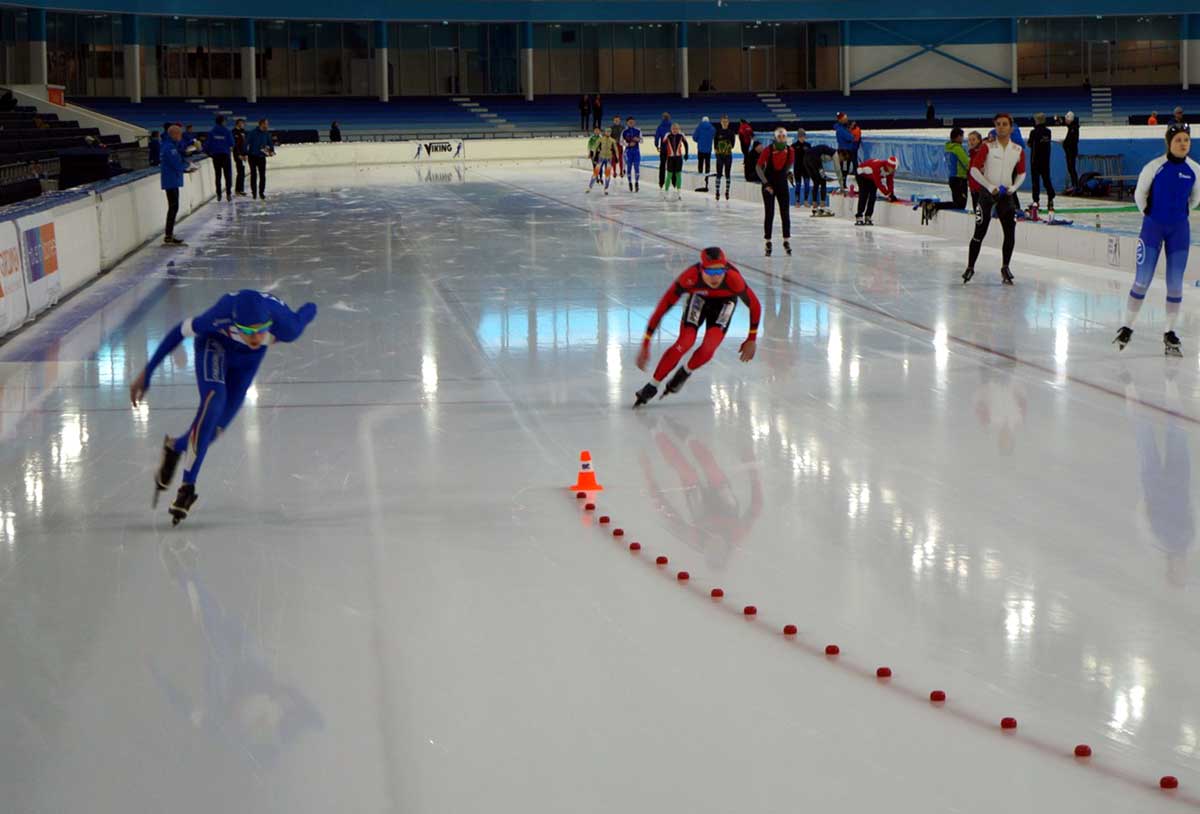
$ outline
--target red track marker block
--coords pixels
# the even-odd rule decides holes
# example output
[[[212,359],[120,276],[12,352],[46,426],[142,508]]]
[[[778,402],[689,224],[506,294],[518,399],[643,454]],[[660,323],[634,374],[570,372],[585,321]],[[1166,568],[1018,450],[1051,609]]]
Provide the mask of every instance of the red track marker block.
[[[882,666],[877,669],[876,674],[877,678],[888,678],[892,677],[892,671],[890,667]]]
[[[757,613],[757,609],[754,605],[749,605],[744,607],[743,612],[744,616],[755,616]]]
[[[612,535],[615,537],[622,537],[625,533],[623,529],[619,528],[613,530]]]
[[[1090,757],[1092,754],[1092,750],[1090,746],[1085,744],[1080,744],[1074,747],[1074,756],[1082,758]]]
[[[935,690],[930,693],[930,701],[936,703],[940,703],[945,702],[946,698],[946,692],[939,690]]]
[[[599,524],[608,524],[610,521],[610,517],[606,515],[602,515],[599,519]]]
[[[789,624],[784,626],[783,631],[784,636],[793,636],[797,635],[798,630],[796,626],[797,625]]]
[[[586,499],[587,495],[586,492],[576,492],[576,499]]]
[[[1167,775],[1169,776],[1163,776],[1160,780],[1160,787],[1164,789],[1177,789],[1179,784],[1177,777]]]
[[[584,507],[586,511],[595,511],[596,507],[597,506],[593,503],[587,503]]]
[[[629,550],[635,552],[641,551],[641,546],[640,542],[634,541],[629,544]]]
[[[712,598],[719,599],[724,597],[724,593],[723,589],[719,588],[713,588],[710,594]]]
[[[1001,728],[1006,730],[1017,729],[1017,720],[1012,717],[1006,717],[1001,720]]]
[[[668,557],[660,555],[656,559],[656,564],[661,566],[668,565]]]
[[[840,653],[840,649],[838,645],[834,644],[828,644],[825,649],[825,654],[828,656],[835,656]]]
[[[686,581],[690,579],[690,574],[686,571],[681,571],[677,573],[677,580],[681,582]]]

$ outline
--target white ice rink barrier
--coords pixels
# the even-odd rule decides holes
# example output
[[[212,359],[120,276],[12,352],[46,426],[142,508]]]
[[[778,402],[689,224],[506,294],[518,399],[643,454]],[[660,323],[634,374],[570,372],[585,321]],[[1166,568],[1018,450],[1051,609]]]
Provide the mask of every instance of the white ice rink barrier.
[[[167,206],[157,170],[118,178],[76,194],[64,193],[62,202],[45,201],[43,206],[13,207],[14,214],[0,223],[0,336],[15,330],[119,262],[163,230]],[[197,171],[188,175],[181,193],[179,217],[185,217],[213,197],[216,187],[211,162],[203,161],[194,165]]]

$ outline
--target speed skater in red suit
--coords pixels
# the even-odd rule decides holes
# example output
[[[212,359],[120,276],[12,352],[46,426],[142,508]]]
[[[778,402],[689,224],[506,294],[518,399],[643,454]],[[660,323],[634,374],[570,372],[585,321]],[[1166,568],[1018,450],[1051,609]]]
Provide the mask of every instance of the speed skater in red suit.
[[[639,369],[645,370],[650,357],[650,341],[665,314],[686,294],[679,334],[676,341],[663,355],[654,372],[652,380],[637,392],[634,407],[640,407],[654,398],[664,380],[675,369],[674,374],[666,384],[661,397],[679,391],[693,372],[710,360],[724,339],[739,298],[750,310],[750,327],[747,339],[740,346],[740,360],[747,363],[755,357],[756,337],[761,315],[760,302],[740,271],[730,263],[721,248],[709,247],[701,251],[699,261],[686,269],[663,295],[649,321],[637,359]],[[694,345],[702,325],[705,330],[701,344],[684,365],[675,370],[682,358]]]

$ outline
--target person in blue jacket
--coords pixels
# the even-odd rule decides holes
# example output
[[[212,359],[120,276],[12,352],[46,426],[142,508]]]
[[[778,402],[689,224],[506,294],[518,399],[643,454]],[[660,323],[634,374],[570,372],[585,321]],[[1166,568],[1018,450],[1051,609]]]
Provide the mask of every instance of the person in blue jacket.
[[[856,158],[858,146],[852,133],[847,113],[839,112],[836,118],[835,130],[837,150],[837,160],[835,164],[837,172],[840,191],[846,193],[848,180],[852,175],[852,168]]]
[[[1122,350],[1132,338],[1132,328],[1154,276],[1159,256],[1165,246],[1166,262],[1166,331],[1163,338],[1165,355],[1177,357],[1182,356],[1181,342],[1175,332],[1182,300],[1184,274],[1188,259],[1190,243],[1189,212],[1200,203],[1200,165],[1189,158],[1190,136],[1186,126],[1173,123],[1166,130],[1166,154],[1147,163],[1139,175],[1134,197],[1138,208],[1144,215],[1136,252],[1137,271],[1126,306],[1124,323],[1113,342]]]
[[[174,236],[174,228],[179,206],[179,190],[184,186],[184,175],[193,171],[181,153],[182,129],[177,125],[172,125],[167,132],[167,138],[162,144],[159,157],[160,185],[167,198],[167,210],[163,244],[167,246],[186,246],[187,244]]]
[[[308,302],[295,312],[277,298],[257,291],[248,289],[225,295],[203,314],[178,324],[164,337],[144,369],[130,385],[131,402],[136,408],[148,391],[153,374],[162,361],[186,338],[194,337],[195,368],[201,403],[188,432],[176,438],[164,438],[161,463],[155,478],[154,505],[160,493],[170,487],[181,455],[188,453],[182,484],[169,511],[175,525],[187,517],[197,498],[195,483],[209,446],[218,435],[231,425],[271,343],[296,341],[317,314],[317,305]]]
[[[258,127],[247,135],[247,152],[250,165],[250,173],[251,191],[254,198],[265,198],[266,157],[274,154],[274,147],[273,140],[269,131],[269,122],[265,118],[259,120]]]
[[[711,169],[711,157],[715,133],[715,127],[711,124],[708,116],[704,116],[692,135],[696,145],[698,166],[696,171],[701,175],[707,175]]]
[[[656,155],[660,153],[662,140],[671,132],[672,121],[669,112],[662,113],[662,120],[656,129],[654,136],[654,145]],[[660,161],[659,166],[659,187],[661,191],[665,187],[666,179],[666,167],[665,162]]]
[[[222,177],[224,180],[224,188],[227,200],[232,201],[232,169],[231,154],[233,146],[233,134],[225,125],[225,119],[224,115],[217,115],[214,126],[209,132],[203,148],[213,162],[216,190],[216,200],[220,201],[222,194]]]
[[[189,124],[184,127],[181,139],[181,152],[185,157],[195,152],[200,148],[195,145],[197,137],[193,129],[193,125]]]

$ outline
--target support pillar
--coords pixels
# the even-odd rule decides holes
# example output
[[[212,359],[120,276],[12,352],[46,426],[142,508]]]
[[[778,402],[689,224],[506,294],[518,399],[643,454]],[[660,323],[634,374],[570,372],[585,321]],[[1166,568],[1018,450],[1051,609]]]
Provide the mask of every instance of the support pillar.
[[[679,68],[678,73],[681,97],[685,99],[689,98],[688,48],[687,22],[677,22],[678,62]]]
[[[1179,48],[1180,62],[1181,84],[1183,90],[1189,90],[1190,86],[1189,67],[1189,53],[1191,41],[1190,21],[1190,15],[1184,13],[1180,18],[1180,41]]]
[[[255,24],[252,19],[242,19],[241,24],[241,45],[240,49],[242,69],[243,95],[247,102],[251,104],[257,103],[257,70]]]
[[[28,27],[30,62],[30,84],[44,86],[48,84],[48,58],[46,13],[44,9],[32,9],[28,10]]]
[[[526,101],[534,101],[533,52],[533,24],[530,20],[522,23],[521,34],[520,63],[522,74],[522,83],[524,90],[524,97]]]
[[[1010,19],[1010,50],[1011,91],[1014,95],[1018,93],[1018,68],[1019,64],[1018,55],[1018,22],[1016,18]]]
[[[849,21],[841,21],[841,45],[842,67],[842,90],[844,96],[850,96],[851,80],[850,25]]]
[[[124,79],[126,94],[131,103],[140,104],[142,100],[142,75],[141,52],[140,21],[138,16],[130,14],[122,15],[122,29],[124,60]]]
[[[379,91],[378,100],[385,103],[390,100],[389,69],[388,27],[386,22],[376,21],[374,25],[375,36],[376,72]]]

